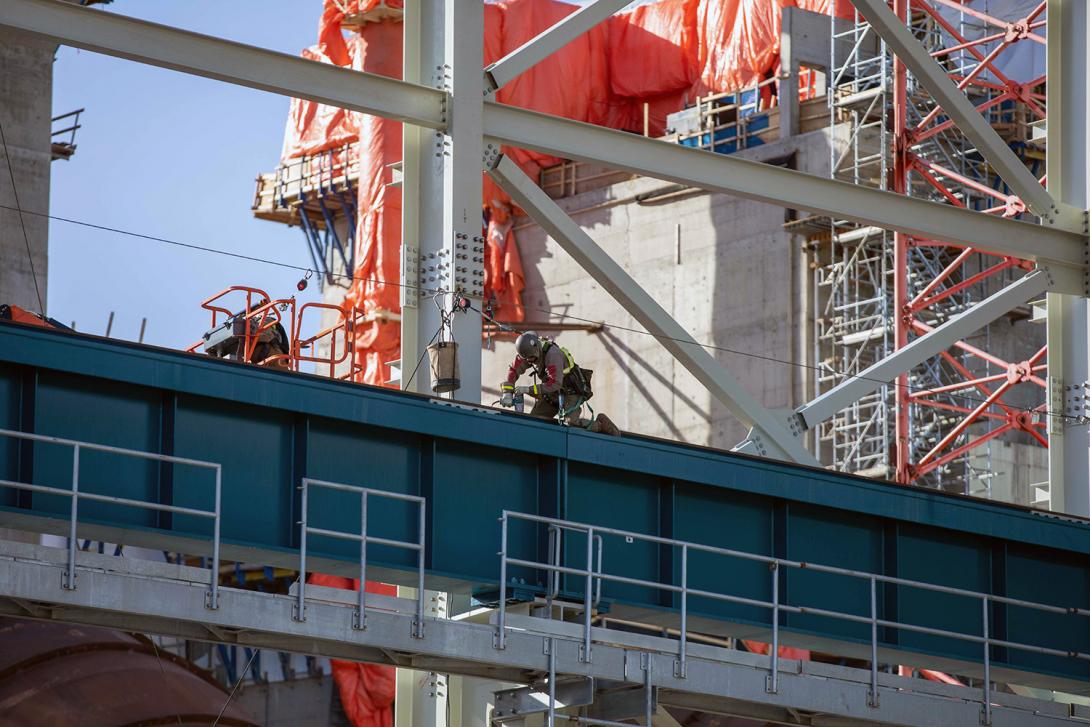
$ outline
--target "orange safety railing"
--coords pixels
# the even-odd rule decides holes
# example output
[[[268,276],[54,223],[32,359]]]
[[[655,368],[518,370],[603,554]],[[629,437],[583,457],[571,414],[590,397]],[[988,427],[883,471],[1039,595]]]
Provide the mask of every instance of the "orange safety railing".
[[[298,331],[292,340],[292,357],[297,371],[299,362],[307,361],[316,363],[316,374],[320,367],[328,367],[328,377],[337,379],[355,381],[362,370],[355,357],[355,343],[356,331],[365,314],[353,308],[351,315],[339,306],[325,303],[309,302],[299,307],[297,317]],[[338,317],[337,322],[306,338],[301,335],[304,312],[309,308],[334,311]],[[328,337],[329,341],[329,350],[326,356],[317,355],[316,342]],[[337,367],[346,361],[350,362],[347,371],[338,375]],[[342,346],[338,350],[338,339],[342,342]],[[308,349],[312,352],[304,353]]]
[[[315,373],[339,380],[361,381],[364,366],[357,362],[355,346],[357,333],[370,318],[363,311],[356,309],[345,311],[342,307],[327,303],[309,302],[298,305],[295,298],[274,299],[262,289],[239,285],[230,287],[202,301],[201,307],[211,312],[211,331],[234,317],[247,321],[242,333],[241,360],[263,366],[275,365],[298,372],[303,361],[315,363]],[[277,324],[286,325],[288,353],[278,353],[258,361],[251,361],[262,334]],[[302,334],[304,314],[309,310],[322,311],[327,310],[336,313],[335,322],[306,337]],[[244,293],[244,305],[231,308],[225,299],[233,293]],[[197,353],[206,342],[203,338],[187,348],[186,352]],[[318,354],[318,342],[328,340],[328,353]]]
[[[246,286],[232,286],[206,299],[201,303],[201,307],[211,312],[211,330],[230,319],[240,316],[247,322],[243,335],[243,354],[240,358],[245,361],[267,366],[284,362],[288,368],[295,370],[290,354],[277,354],[256,362],[250,361],[262,334],[278,324],[283,325],[283,311],[290,311],[289,325],[287,330],[289,347],[297,335],[296,302],[294,297],[283,299],[274,299],[264,290]],[[245,305],[238,313],[224,306],[223,298],[235,292],[245,292]],[[189,352],[195,352],[206,342],[203,338],[186,349]],[[258,321],[256,328],[251,328],[249,321]]]

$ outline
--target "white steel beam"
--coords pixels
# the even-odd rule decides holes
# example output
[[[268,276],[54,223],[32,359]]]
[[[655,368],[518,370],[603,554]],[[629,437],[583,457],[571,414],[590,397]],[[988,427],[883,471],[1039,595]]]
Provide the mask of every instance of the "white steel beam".
[[[931,94],[967,138],[972,142],[1008,185],[1033,211],[1051,224],[1055,222],[1060,212],[1058,205],[1019,158],[975,107],[963,91],[957,87],[944,69],[940,67],[888,5],[886,0],[850,0],[897,56]]]
[[[399,386],[402,390],[424,391],[423,378],[409,380],[423,350],[419,342],[419,296],[420,260],[424,240],[433,239],[429,224],[428,210],[438,209],[441,224],[441,185],[439,195],[434,194],[435,185],[437,160],[429,151],[433,136],[443,136],[436,131],[406,124],[402,130],[402,183],[401,187],[402,241],[400,252],[400,281],[399,300],[401,307],[400,369]],[[437,22],[431,0],[405,0],[403,12],[403,80],[423,85],[430,77],[434,82],[437,51],[433,28]]]
[[[700,188],[873,225],[926,238],[956,243],[1049,264],[1058,285],[1081,295],[1087,237],[1080,230],[1076,232],[1007,219],[821,177],[745,159],[684,147],[676,144],[494,103],[485,103],[484,130],[488,140],[605,166]],[[1065,279],[1058,275],[1058,267],[1076,274]]]
[[[486,83],[491,92],[501,88],[510,81],[626,6],[632,0],[596,0],[575,11],[494,63],[485,68]]]
[[[724,155],[716,154],[486,101],[483,110],[483,131],[492,140],[714,191],[785,206],[1047,263],[1060,290],[1083,295],[1087,235],[1080,229],[1070,229],[1066,218],[1049,227],[1009,220]],[[445,94],[437,89],[339,68],[257,48],[53,0],[4,0],[0,5],[0,25],[47,35],[62,43],[185,72],[440,129],[445,128]]]
[[[1051,509],[1075,515],[1090,516],[1090,413],[1086,398],[1090,391],[1090,302],[1086,298],[1054,294],[1047,299],[1047,325],[1049,401],[1049,489]],[[1047,155],[1049,187],[1061,202],[1086,210],[1090,203],[1090,130],[1087,125],[1090,118],[1090,53],[1087,46],[1090,29],[1090,13],[1085,0],[1049,0],[1047,10],[1049,23],[1048,46],[1048,88]]]
[[[1002,316],[1014,308],[1044,293],[1050,286],[1048,271],[1039,269],[1034,271],[913,341],[903,348],[844,381],[797,410],[806,428],[811,429],[867,394],[894,380],[897,376],[943,351],[958,341]]]
[[[49,37],[63,44],[199,76],[434,128],[443,128],[445,95],[440,91],[372,74],[358,72],[277,52],[55,0],[3,0],[0,4],[0,25]]]
[[[499,155],[489,172],[493,179],[578,263],[726,407],[739,420],[755,430],[750,437],[759,437],[768,456],[814,465],[820,464],[805,448],[799,433],[791,431],[787,423],[756,401],[732,375],[673,318],[617,263],[590,238],[570,217],[509,159]]]
[[[442,69],[450,94],[446,147],[435,151],[442,162],[442,255],[435,262],[436,284],[448,292],[437,298],[441,308],[450,312],[455,298],[464,295],[483,298],[485,240],[482,228],[482,153],[483,79],[482,74],[484,7],[480,0],[456,2],[439,0],[442,6],[444,63]],[[481,346],[482,318],[462,311],[451,316],[451,331],[459,346],[460,387],[453,397],[475,404],[481,403]],[[420,321],[420,340],[438,330],[439,309],[428,301]],[[428,288],[432,287],[431,273],[428,269]]]

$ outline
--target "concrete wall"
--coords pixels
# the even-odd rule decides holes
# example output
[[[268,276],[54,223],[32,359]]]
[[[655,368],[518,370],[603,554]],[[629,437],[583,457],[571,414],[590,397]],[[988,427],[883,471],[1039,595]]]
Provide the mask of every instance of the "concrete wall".
[[[684,190],[657,180],[640,178],[558,200],[560,205],[699,341],[720,348],[714,353],[766,407],[791,408],[802,402],[805,369],[788,363],[804,361],[804,331],[810,324],[802,318],[802,289],[809,277],[800,250],[801,240],[782,231],[786,213],[782,208],[698,190]],[[746,430],[681,366],[533,222],[521,218],[516,233],[527,277],[523,298],[529,321],[560,320],[563,313],[610,324],[600,333],[561,332],[556,339],[571,351],[580,365],[594,370],[594,409],[608,413],[623,430],[728,449],[744,438]],[[765,160],[792,156],[794,168],[822,176],[828,173],[828,136],[823,130],[742,152],[738,156]],[[484,353],[485,402],[498,398],[498,387],[514,354],[511,339],[497,340],[494,351]],[[651,199],[634,199],[652,193]]]
[[[42,301],[46,301],[48,219],[38,215],[21,215],[12,209],[18,206],[31,212],[48,213],[51,151],[50,130],[52,95],[52,65],[56,43],[0,29],[0,121],[11,158],[10,162],[15,184],[14,191],[4,151],[0,145],[0,228],[0,303],[14,304],[38,312],[40,307],[34,283],[35,276]]]
[[[246,684],[234,697],[235,703],[244,710],[259,724],[269,727],[329,727],[349,724],[341,708],[332,676],[326,675],[321,677],[303,678],[285,681],[274,681],[263,684]]]

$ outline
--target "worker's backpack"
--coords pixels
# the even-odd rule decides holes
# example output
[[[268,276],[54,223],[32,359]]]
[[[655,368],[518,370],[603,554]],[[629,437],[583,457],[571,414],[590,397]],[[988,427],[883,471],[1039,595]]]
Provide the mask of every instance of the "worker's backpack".
[[[593,370],[582,368],[575,363],[572,355],[565,347],[557,346],[566,361],[562,374],[562,393],[567,396],[577,396],[585,400],[590,399],[593,395],[591,383]],[[542,355],[542,362],[545,354],[549,347],[558,345],[547,339],[543,342]]]
[[[593,395],[591,381],[594,370],[582,368],[576,364],[565,378],[565,385],[570,386],[574,389],[573,393],[581,397],[585,400],[590,399]]]

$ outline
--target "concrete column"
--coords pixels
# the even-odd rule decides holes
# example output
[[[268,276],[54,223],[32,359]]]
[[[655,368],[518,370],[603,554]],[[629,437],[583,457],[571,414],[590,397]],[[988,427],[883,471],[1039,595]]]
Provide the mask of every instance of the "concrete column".
[[[0,119],[10,158],[4,156],[4,148],[0,146],[0,284],[0,303],[13,304],[37,312],[45,305],[46,297],[48,238],[48,219],[39,215],[48,213],[51,157],[52,71],[56,43],[36,37],[0,29]],[[15,207],[40,214],[20,216]]]
[[[785,7],[782,16],[781,41],[781,64],[779,98],[780,120],[780,140],[799,134],[799,119],[800,109],[798,92],[800,67],[792,42],[794,33],[793,24],[796,15]]]

